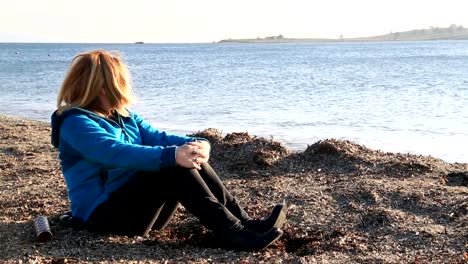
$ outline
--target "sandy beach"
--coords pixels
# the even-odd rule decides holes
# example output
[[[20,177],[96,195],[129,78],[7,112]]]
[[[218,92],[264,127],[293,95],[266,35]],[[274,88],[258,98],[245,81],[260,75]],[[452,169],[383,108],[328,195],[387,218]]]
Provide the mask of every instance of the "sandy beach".
[[[284,228],[284,235],[268,249],[254,253],[229,251],[216,248],[216,241],[210,232],[203,228],[195,218],[181,207],[167,228],[161,231],[153,231],[146,237],[102,236],[64,226],[59,223],[59,216],[68,210],[69,202],[56,151],[50,143],[50,128],[48,123],[0,115],[0,262],[5,263],[265,263],[468,263],[468,164],[448,163],[434,157],[376,151],[351,142],[331,139],[312,143],[302,152],[292,152],[278,142],[253,136],[243,132],[223,135],[216,129],[208,129],[195,134],[209,139],[213,146],[211,162],[233,194],[238,198],[252,216],[263,216],[276,204],[285,200],[288,205],[288,222]],[[48,216],[54,238],[44,243],[36,242],[32,220],[39,215]]]

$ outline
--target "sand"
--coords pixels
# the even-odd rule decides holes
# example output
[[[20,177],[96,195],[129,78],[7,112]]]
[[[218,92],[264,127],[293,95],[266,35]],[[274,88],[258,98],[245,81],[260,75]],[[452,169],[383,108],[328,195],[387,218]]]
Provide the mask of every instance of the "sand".
[[[448,163],[434,157],[376,151],[351,142],[331,139],[314,143],[302,152],[292,152],[278,142],[241,133],[222,135],[217,129],[209,129],[195,134],[209,138],[213,145],[211,163],[231,191],[253,216],[261,217],[267,213],[275,203],[286,201],[288,205],[288,221],[284,228],[284,235],[266,250],[259,252],[237,252],[220,249],[211,233],[200,225],[198,221],[181,207],[165,230],[151,231],[148,237],[102,236],[64,226],[59,223],[58,217],[68,210],[69,202],[56,151],[51,145],[49,124],[26,119],[0,115],[0,262],[9,263],[220,263],[468,263],[468,164]],[[47,216],[54,236],[52,240],[44,243],[36,242],[32,220],[39,215]]]

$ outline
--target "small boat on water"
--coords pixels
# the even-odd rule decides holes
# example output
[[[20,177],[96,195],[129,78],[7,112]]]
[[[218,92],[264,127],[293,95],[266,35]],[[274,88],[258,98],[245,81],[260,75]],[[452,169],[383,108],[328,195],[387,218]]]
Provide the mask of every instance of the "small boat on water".
[[[136,42],[134,43],[136,44],[144,44],[144,42],[140,41]]]

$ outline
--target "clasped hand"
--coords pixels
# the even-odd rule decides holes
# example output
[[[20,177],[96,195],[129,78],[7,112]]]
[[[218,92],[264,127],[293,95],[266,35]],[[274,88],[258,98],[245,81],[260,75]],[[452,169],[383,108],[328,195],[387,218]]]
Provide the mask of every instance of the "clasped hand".
[[[176,156],[176,162],[179,166],[187,168],[194,168],[200,171],[201,167],[201,164],[208,162],[209,158],[210,148],[210,144],[206,141],[192,141],[194,142],[189,142],[181,146],[177,147]]]

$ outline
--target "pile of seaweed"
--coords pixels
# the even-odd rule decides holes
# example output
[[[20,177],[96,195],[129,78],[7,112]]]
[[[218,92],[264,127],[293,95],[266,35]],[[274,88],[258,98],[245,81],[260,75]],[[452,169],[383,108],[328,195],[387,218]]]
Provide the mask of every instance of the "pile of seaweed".
[[[212,147],[211,162],[219,169],[234,172],[243,172],[245,176],[252,172],[257,173],[265,170],[286,173],[295,173],[307,171],[321,171],[336,174],[364,175],[369,174],[387,174],[397,176],[410,176],[414,174],[428,173],[435,170],[448,176],[454,170],[452,165],[442,160],[429,156],[415,155],[404,153],[391,153],[371,149],[348,140],[327,139],[319,141],[309,146],[303,151],[294,152],[287,149],[282,143],[269,139],[250,135],[246,132],[227,133],[223,138],[221,130],[211,128],[189,135],[204,138],[210,141]],[[455,169],[455,175],[459,170]]]
[[[259,170],[272,167],[280,160],[289,155],[290,153],[281,143],[255,136],[251,136],[246,132],[230,133],[223,137],[221,131],[216,129],[210,128],[189,136],[202,137],[210,141],[211,145],[211,163],[215,164],[215,166],[224,170],[240,172],[238,171],[246,171]]]

